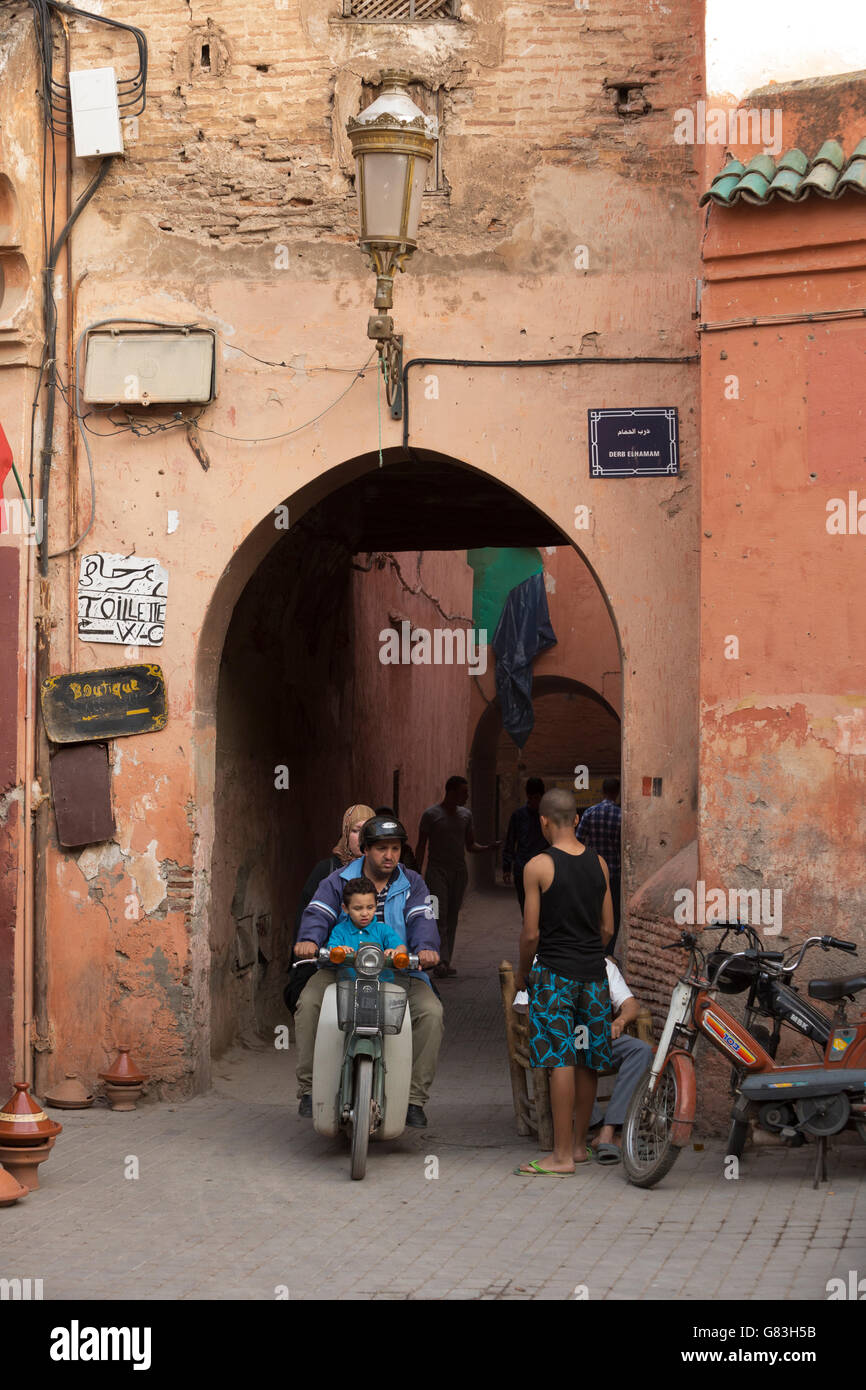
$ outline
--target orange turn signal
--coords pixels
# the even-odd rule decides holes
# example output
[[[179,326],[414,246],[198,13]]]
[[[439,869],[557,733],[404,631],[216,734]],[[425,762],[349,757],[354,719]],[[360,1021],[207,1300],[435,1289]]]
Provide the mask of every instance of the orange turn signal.
[[[332,964],[341,964],[345,961],[347,953],[347,949],[341,946],[337,946],[330,949],[330,960]]]
[[[403,952],[396,952],[392,958],[392,962],[395,967],[400,970],[404,970],[408,968],[409,964],[409,957],[407,953]]]

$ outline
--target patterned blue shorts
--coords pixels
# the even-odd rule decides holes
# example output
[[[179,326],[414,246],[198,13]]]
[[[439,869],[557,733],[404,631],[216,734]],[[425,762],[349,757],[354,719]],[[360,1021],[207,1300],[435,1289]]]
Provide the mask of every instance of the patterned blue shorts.
[[[572,1065],[580,1065],[597,1072],[612,1069],[611,1034],[611,1008],[607,977],[595,982],[570,980],[538,965],[530,973],[527,979],[529,998],[529,1053],[531,1066],[551,1068]],[[585,1031],[582,1039],[575,1040],[575,1031],[581,1028]]]

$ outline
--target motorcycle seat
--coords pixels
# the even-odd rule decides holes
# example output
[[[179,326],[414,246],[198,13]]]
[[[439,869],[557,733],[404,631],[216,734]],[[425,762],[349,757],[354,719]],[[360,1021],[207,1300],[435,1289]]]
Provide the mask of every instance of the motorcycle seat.
[[[784,1068],[764,1073],[756,1073],[745,1077],[740,1084],[741,1096],[750,1101],[784,1100],[792,1102],[817,1096],[834,1095],[844,1091],[859,1091],[866,1087],[866,1069],[842,1069],[830,1071],[818,1067],[814,1068]]]
[[[810,997],[826,1001],[837,1001],[845,996],[854,995],[866,988],[866,975],[861,974],[847,977],[838,977],[829,979],[813,980],[808,984],[808,993]]]

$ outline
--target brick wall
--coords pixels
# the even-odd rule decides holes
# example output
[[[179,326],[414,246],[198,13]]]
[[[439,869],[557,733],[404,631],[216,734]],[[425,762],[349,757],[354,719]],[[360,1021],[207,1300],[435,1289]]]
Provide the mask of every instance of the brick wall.
[[[146,109],[135,128],[127,126],[128,154],[114,168],[99,203],[108,223],[139,216],[154,232],[154,251],[171,238],[239,247],[317,241],[319,261],[340,260],[336,243],[355,241],[356,214],[344,120],[360,108],[362,80],[376,80],[384,66],[405,65],[441,95],[443,168],[453,195],[425,198],[425,221],[437,223],[441,250],[454,254],[496,253],[530,209],[531,183],[543,166],[600,169],[637,181],[677,178],[692,168],[689,148],[672,142],[672,111],[699,94],[702,6],[695,0],[672,0],[667,7],[594,0],[589,11],[577,10],[571,0],[528,0],[505,8],[480,0],[463,6],[460,23],[360,25],[341,20],[338,0],[279,8],[274,0],[253,0],[239,8],[219,0],[204,11],[175,0],[156,0],[143,12],[128,0],[117,0],[111,15],[144,28],[150,46]],[[113,63],[122,77],[134,72],[132,41],[77,19],[70,22],[72,66]],[[618,86],[631,82],[629,114],[617,112]],[[569,251],[563,243],[546,247],[544,255]]]

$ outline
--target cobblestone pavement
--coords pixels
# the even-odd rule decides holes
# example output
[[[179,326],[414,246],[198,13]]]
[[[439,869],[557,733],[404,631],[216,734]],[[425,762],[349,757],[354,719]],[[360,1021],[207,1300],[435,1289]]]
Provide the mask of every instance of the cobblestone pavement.
[[[825,1299],[827,1279],[866,1269],[866,1150],[858,1143],[833,1148],[828,1186],[817,1192],[811,1188],[812,1152],[766,1150],[747,1156],[738,1181],[724,1180],[722,1140],[685,1151],[659,1188],[644,1192],[625,1184],[621,1169],[588,1165],[569,1181],[515,1178],[511,1168],[538,1150],[515,1134],[496,969],[503,956],[514,958],[519,922],[514,897],[502,889],[467,899],[458,935],[458,976],[440,985],[446,1008],[446,1035],[426,1131],[408,1131],[399,1141],[371,1146],[366,1180],[352,1184],[343,1142],[323,1140],[296,1112],[293,1052],[237,1049],[214,1063],[214,1089],[185,1103],[147,1103],[130,1115],[101,1109],[63,1114],[64,1131],[42,1173],[40,1190],[1,1214],[4,1277],[42,1278],[45,1299],[261,1299],[288,1298],[435,1299]],[[139,1178],[125,1178],[131,1155],[138,1159]]]

